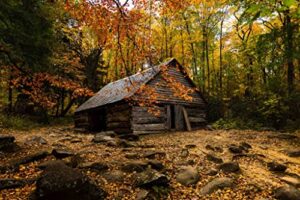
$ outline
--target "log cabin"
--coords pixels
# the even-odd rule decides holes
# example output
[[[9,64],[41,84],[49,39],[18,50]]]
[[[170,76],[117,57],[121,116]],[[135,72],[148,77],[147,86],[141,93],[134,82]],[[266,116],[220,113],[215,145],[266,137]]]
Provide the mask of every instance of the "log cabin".
[[[119,134],[131,133],[138,134],[145,134],[158,133],[170,131],[188,131],[203,128],[206,124],[206,115],[207,103],[187,73],[183,66],[179,64],[177,60],[173,58],[168,61],[157,66],[152,67],[128,77],[109,83],[93,96],[76,109],[75,114],[75,127],[97,132],[104,131],[113,131]],[[176,94],[183,90],[189,94]],[[187,99],[186,95],[191,97]]]

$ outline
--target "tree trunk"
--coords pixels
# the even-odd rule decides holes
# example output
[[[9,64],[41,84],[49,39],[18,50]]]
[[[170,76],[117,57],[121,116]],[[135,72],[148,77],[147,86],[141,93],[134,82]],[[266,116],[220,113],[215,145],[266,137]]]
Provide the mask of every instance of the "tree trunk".
[[[223,57],[222,57],[223,41],[223,28],[224,18],[221,22],[220,29],[220,42],[219,55],[220,53],[219,60],[220,67],[219,71],[220,69],[219,76],[219,80],[220,94],[222,97],[222,90],[223,84],[222,80],[223,72],[223,62],[222,64],[223,60],[222,62]]]
[[[13,110],[13,97],[12,82],[12,78],[13,80],[12,73],[12,69],[10,69],[9,72],[10,73],[8,83],[8,110],[9,114],[11,114]]]
[[[99,84],[97,75],[98,77],[97,69],[99,66],[99,62],[101,58],[102,54],[102,48],[99,48],[92,50],[90,54],[85,58],[85,62],[84,60],[83,63],[85,67],[86,82],[86,86],[92,90],[92,91],[97,92],[99,89],[100,84]]]
[[[288,66],[287,75],[288,93],[291,94],[294,89],[294,72],[293,53],[293,26],[291,20],[291,18],[289,12],[287,12],[285,16],[285,22],[286,40],[285,51],[286,55],[287,65]]]
[[[210,93],[210,70],[209,55],[209,49],[208,42],[209,44],[208,38],[208,34],[209,33],[205,32],[205,47],[206,57],[207,73],[207,82],[208,96]]]

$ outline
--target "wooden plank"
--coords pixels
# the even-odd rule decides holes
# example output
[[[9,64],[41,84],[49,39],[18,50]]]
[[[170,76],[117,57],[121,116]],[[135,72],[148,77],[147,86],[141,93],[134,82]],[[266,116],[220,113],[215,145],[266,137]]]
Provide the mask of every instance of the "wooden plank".
[[[188,131],[191,131],[191,126],[187,112],[185,108],[183,106],[182,109],[185,122],[185,124],[187,128]]]
[[[130,123],[128,122],[108,122],[107,125],[108,128],[130,128]]]
[[[167,107],[167,112],[166,117],[167,121],[166,119],[166,125],[167,129],[169,129],[170,131],[171,127],[171,106],[169,105],[165,106]]]
[[[184,130],[183,116],[182,111],[182,106],[180,105],[175,105],[175,129],[178,130]]]
[[[152,116],[154,117],[142,117],[136,118],[138,117],[133,118],[133,123],[138,124],[147,124],[151,123],[149,124],[154,123],[162,123],[164,122],[164,118],[162,117],[158,117]]]
[[[164,123],[161,123],[157,124],[133,124],[132,127],[134,131],[150,131],[165,130],[165,125]]]
[[[150,107],[145,107],[137,106],[133,106],[132,109],[133,112],[148,112],[148,111]],[[152,108],[162,111],[164,111],[164,107],[157,106]]]
[[[207,121],[203,118],[193,117],[189,117],[190,122],[195,123],[200,123],[205,122]]]
[[[160,131],[133,131],[134,134],[142,135],[151,134],[165,133],[167,131],[163,130],[158,130]]]

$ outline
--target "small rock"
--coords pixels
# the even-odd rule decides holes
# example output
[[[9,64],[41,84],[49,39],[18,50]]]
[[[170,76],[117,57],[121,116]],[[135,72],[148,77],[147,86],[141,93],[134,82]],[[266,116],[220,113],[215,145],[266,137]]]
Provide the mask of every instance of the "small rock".
[[[177,182],[185,186],[192,185],[196,184],[199,180],[200,178],[198,170],[196,168],[188,166],[180,170],[176,177]]]
[[[220,165],[219,164],[219,169],[226,173],[231,173],[240,171],[240,168],[238,163],[236,162],[227,162],[225,163],[224,163]]]
[[[56,150],[56,148],[52,150],[52,155],[54,155],[57,159],[61,159],[72,156],[75,154],[69,150],[65,149],[61,149],[57,148]]]
[[[112,141],[108,141],[106,144],[107,146],[112,147],[118,147],[118,141],[116,140],[110,140]]]
[[[154,169],[160,171],[164,169],[166,167],[162,164],[163,163],[157,160],[149,160],[148,162],[148,166],[149,164],[153,170]]]
[[[141,190],[137,193],[136,200],[146,200],[148,197],[150,192],[146,190]]]
[[[223,162],[222,158],[220,158],[214,155],[215,154],[210,154],[210,153],[206,155],[207,160],[211,161],[215,163],[219,163],[217,164],[223,163]]]
[[[121,139],[117,141],[117,145],[120,147],[125,148],[135,147],[135,145],[123,139]]]
[[[184,149],[186,148],[182,149],[181,154],[180,152],[180,157],[185,158],[189,156],[189,153],[188,149]]]
[[[166,155],[166,153],[162,151],[149,151],[145,153],[144,154],[143,156],[144,158],[155,159],[156,155],[157,156],[165,157]]]
[[[218,146],[215,146],[214,148],[216,152],[222,153],[223,152],[223,148]]]
[[[294,187],[292,186],[283,186],[281,187],[280,187],[275,190],[275,194],[274,195],[276,199],[281,200],[300,200],[300,191]]]
[[[214,131],[215,130],[211,125],[207,125],[205,129],[210,131]]]
[[[135,153],[127,153],[126,155],[125,153],[125,158],[132,159],[138,159],[139,158],[139,154]]]
[[[212,145],[208,144],[204,147],[209,150],[215,151],[215,149]]]
[[[59,136],[55,133],[52,133],[48,135],[51,137],[55,137]]]
[[[240,147],[233,144],[229,146],[229,151],[233,153],[242,153],[243,149],[243,148]]]
[[[80,138],[75,138],[70,141],[72,143],[81,143],[82,141],[82,139]]]
[[[210,176],[214,176],[218,174],[218,171],[215,169],[211,169],[209,170],[203,174]]]
[[[27,145],[32,145],[39,144],[44,145],[48,143],[43,137],[39,136],[34,136],[27,138],[24,143]]]
[[[300,150],[291,150],[293,151],[288,151],[287,154],[289,157],[300,157]]]
[[[215,178],[210,182],[205,185],[200,191],[201,194],[204,195],[210,194],[219,189],[230,188],[232,188],[234,185],[233,180],[229,178]]]
[[[154,186],[168,186],[169,182],[169,179],[164,175],[152,169],[147,169],[146,171],[136,174],[134,180],[134,186],[137,187],[150,188]]]
[[[34,180],[20,179],[0,179],[0,191],[6,189],[10,189],[22,187],[26,185],[26,184],[30,184],[34,182]]]
[[[297,175],[292,175],[294,176],[290,175],[285,175],[285,176],[280,178],[280,180],[281,180],[295,187],[300,187],[300,177]]]
[[[148,166],[148,162],[147,161],[143,161],[135,160],[136,161],[132,161],[124,163],[122,167],[121,165],[121,170],[124,172],[130,173],[135,172],[140,172],[144,171],[147,167]]]
[[[105,143],[116,140],[110,136],[101,134],[101,133],[97,134],[96,134],[92,140],[92,142],[97,143]]]
[[[270,171],[277,172],[283,172],[288,168],[284,165],[276,162],[270,162],[266,164],[268,165],[267,166]]]
[[[98,162],[85,162],[87,163],[83,163],[78,166],[78,168],[85,169],[89,169],[93,171],[101,172],[105,171],[109,169],[109,167],[106,163]]]
[[[198,147],[194,144],[188,144],[184,146],[186,147],[184,148],[190,149]]]
[[[124,181],[124,177],[125,177],[123,172],[118,170],[113,171],[107,172],[102,175],[107,181],[112,182],[122,182]]]
[[[243,142],[239,145],[245,149],[251,149],[252,147],[249,143],[245,142]]]

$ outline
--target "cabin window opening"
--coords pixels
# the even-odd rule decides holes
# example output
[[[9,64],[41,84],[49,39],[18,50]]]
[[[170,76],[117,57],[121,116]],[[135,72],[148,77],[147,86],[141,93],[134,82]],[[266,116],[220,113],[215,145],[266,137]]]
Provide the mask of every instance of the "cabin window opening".
[[[173,105],[170,106],[171,118],[171,129],[175,129],[176,128],[175,123],[175,106]]]

